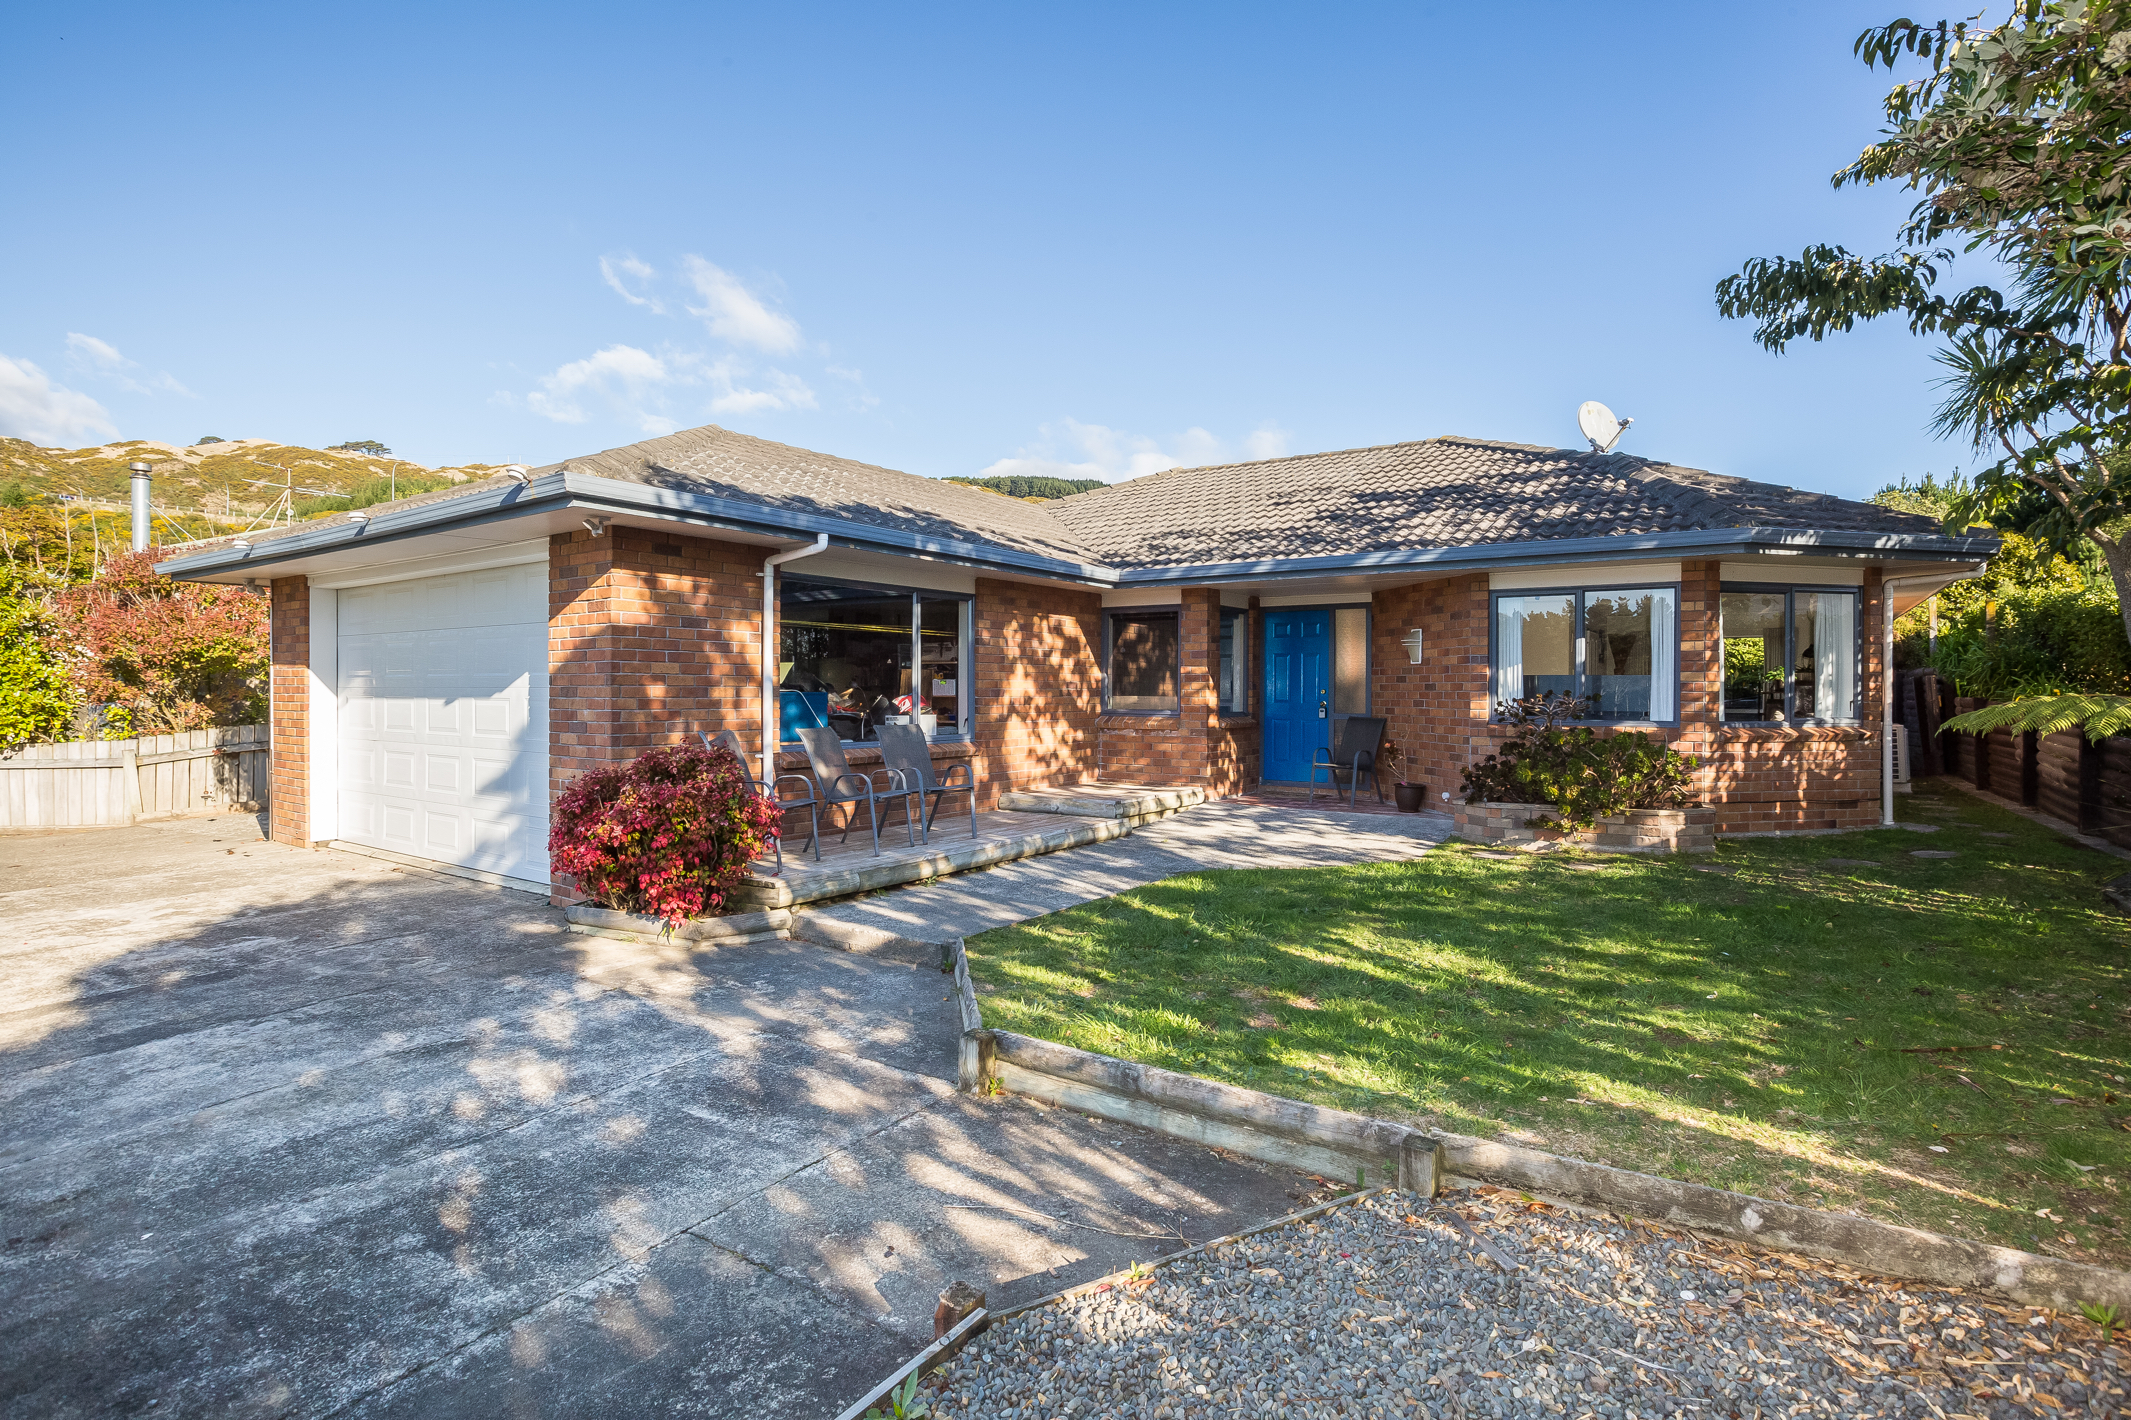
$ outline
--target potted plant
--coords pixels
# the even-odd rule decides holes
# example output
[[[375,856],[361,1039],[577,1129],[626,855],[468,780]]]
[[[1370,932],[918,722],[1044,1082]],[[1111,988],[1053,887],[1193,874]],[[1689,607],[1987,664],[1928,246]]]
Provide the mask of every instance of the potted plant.
[[[1380,748],[1379,761],[1384,770],[1393,776],[1393,794],[1398,811],[1410,813],[1419,812],[1426,798],[1426,785],[1407,781],[1402,777],[1403,761],[1403,750],[1394,742],[1386,740]]]

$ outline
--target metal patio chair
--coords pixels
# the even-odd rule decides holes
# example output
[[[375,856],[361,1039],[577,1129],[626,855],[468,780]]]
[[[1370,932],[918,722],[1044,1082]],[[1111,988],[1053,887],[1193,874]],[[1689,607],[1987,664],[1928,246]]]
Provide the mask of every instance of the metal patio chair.
[[[846,842],[857,805],[867,805],[874,853],[879,854],[880,813],[884,806],[900,800],[905,808],[906,829],[911,847],[916,845],[915,829],[909,804],[917,791],[905,786],[898,772],[885,767],[864,773],[853,770],[847,762],[842,741],[833,729],[805,727],[797,731],[812,768],[824,808],[845,807],[846,815],[841,842]],[[885,776],[889,782],[884,789],[875,783],[875,776]]]
[[[810,819],[810,845],[816,862],[820,860],[819,835],[819,813],[820,801],[810,780],[797,773],[780,774],[772,781],[766,781],[750,772],[749,777],[758,794],[777,803],[781,811],[806,808]],[[746,771],[749,759],[737,731],[726,729],[714,732],[699,732],[699,737],[706,748],[721,747],[731,752]],[[797,783],[807,790],[804,798],[786,799],[780,796],[781,785],[787,781]],[[781,835],[773,840],[776,866],[773,874],[782,873]]]
[[[884,761],[919,798],[923,805],[922,836],[929,844],[929,832],[944,795],[956,792],[968,793],[972,839],[978,837],[974,774],[967,761],[956,761],[944,770],[944,777],[936,777],[927,739],[921,728],[908,725],[885,724],[878,731]],[[962,773],[959,782],[954,777],[957,770]]]
[[[1383,789],[1376,771],[1377,756],[1387,722],[1385,718],[1372,718],[1353,716],[1343,722],[1336,746],[1331,751],[1321,746],[1314,751],[1310,772],[1309,800],[1313,803],[1320,770],[1326,771],[1336,800],[1336,790],[1343,785],[1348,786],[1350,807],[1354,809],[1361,775],[1368,776],[1380,803],[1384,801]]]

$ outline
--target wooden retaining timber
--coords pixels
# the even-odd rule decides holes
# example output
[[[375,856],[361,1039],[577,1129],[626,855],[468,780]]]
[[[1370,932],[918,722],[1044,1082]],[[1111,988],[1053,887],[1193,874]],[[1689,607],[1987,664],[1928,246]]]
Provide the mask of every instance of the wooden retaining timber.
[[[0,829],[112,826],[196,812],[255,811],[267,803],[269,778],[267,725],[214,728],[127,740],[81,741],[29,746],[0,761]]]

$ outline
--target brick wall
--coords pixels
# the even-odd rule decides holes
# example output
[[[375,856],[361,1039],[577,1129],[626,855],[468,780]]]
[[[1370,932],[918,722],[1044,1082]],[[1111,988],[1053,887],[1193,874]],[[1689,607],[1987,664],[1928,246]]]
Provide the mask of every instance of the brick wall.
[[[1101,777],[1108,781],[1154,785],[1198,785],[1213,797],[1245,792],[1257,785],[1261,745],[1256,721],[1249,716],[1224,716],[1219,703],[1219,635],[1221,604],[1218,588],[1186,588],[1177,609],[1179,618],[1179,712],[1175,715],[1106,715],[1099,721]],[[1247,666],[1247,683],[1255,683]]]
[[[759,635],[762,549],[676,533],[615,527],[602,538],[580,530],[550,539],[549,733],[551,795],[558,795],[576,775],[605,763],[627,763],[653,747],[680,743],[701,731],[735,728],[753,755],[760,752]],[[575,901],[564,882],[557,881],[557,901]]]
[[[1096,777],[1100,687],[1098,671],[1102,617],[1100,594],[982,578],[976,583],[974,668],[976,689],[973,768],[980,785],[980,808],[992,808],[1003,789],[1086,782]]]
[[[1720,575],[1717,562],[1686,563],[1681,590],[1681,726],[1648,734],[1701,761],[1696,778],[1698,798],[1719,806],[1719,832],[1869,826],[1879,813],[1880,618],[1879,573],[1868,569],[1861,603],[1865,688],[1862,726],[1817,728],[1727,727],[1721,722],[1722,666],[1718,643]],[[1375,594],[1373,626],[1374,705],[1388,720],[1387,735],[1405,751],[1403,778],[1426,784],[1430,805],[1443,807],[1443,792],[1459,798],[1461,772],[1494,751],[1508,731],[1490,723],[1488,577],[1479,574],[1395,588]],[[1424,631],[1424,664],[1411,665],[1400,638],[1414,626]]]
[[[274,579],[270,584],[271,625],[270,836],[274,841],[307,848],[310,844],[309,812],[310,600],[308,580],[302,576]]]
[[[1864,640],[1862,725],[1855,727],[1789,728],[1726,726],[1716,723],[1714,697],[1721,697],[1721,664],[1710,667],[1711,699],[1703,775],[1711,801],[1720,805],[1720,832],[1737,832],[1867,827],[1879,821],[1882,765],[1881,724],[1883,706],[1881,573],[1868,569],[1859,610]]]

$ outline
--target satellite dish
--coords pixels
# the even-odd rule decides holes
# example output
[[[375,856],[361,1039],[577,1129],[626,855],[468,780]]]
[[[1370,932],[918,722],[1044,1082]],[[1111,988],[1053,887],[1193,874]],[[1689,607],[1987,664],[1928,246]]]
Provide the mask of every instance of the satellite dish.
[[[1577,418],[1580,430],[1589,441],[1593,452],[1609,454],[1620,437],[1633,422],[1632,418],[1617,418],[1607,406],[1597,401],[1587,401],[1579,407]]]

